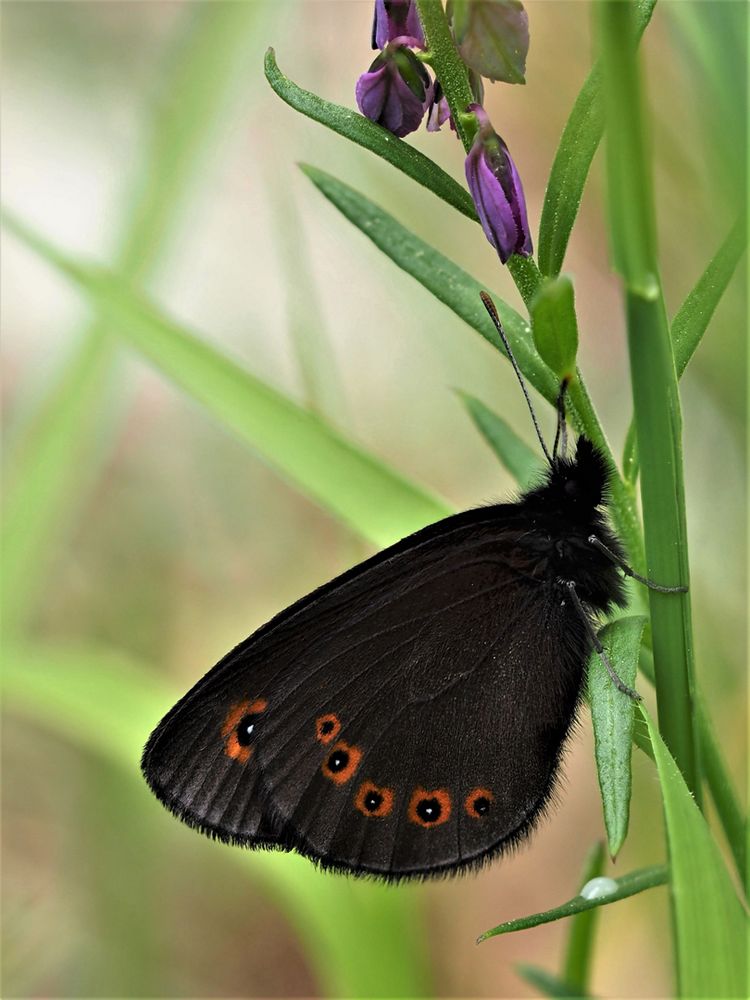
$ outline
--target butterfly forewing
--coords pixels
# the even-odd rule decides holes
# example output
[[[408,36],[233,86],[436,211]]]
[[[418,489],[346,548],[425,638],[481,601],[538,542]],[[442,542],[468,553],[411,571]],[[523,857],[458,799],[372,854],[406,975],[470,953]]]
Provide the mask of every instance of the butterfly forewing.
[[[213,669],[164,720],[147,747],[143,767],[152,786],[174,811],[218,836],[249,843],[264,841],[294,847],[330,866],[400,878],[470,865],[520,838],[543,808],[580,690],[587,641],[580,622],[554,593],[543,566],[524,543],[529,527],[517,505],[498,505],[455,516],[412,536],[294,605],[245,642]]]

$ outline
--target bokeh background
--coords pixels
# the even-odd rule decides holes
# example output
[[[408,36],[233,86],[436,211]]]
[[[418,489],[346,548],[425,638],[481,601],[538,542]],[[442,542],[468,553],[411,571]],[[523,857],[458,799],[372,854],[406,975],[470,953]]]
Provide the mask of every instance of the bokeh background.
[[[243,852],[209,841],[180,825],[151,796],[138,774],[139,748],[164,710],[231,646],[282,607],[369,553],[365,543],[323,512],[93,321],[82,297],[10,235],[3,242],[3,381],[9,488],[31,454],[38,498],[24,572],[14,580],[9,623],[28,650],[6,693],[3,735],[4,997],[157,997],[405,995],[520,997],[533,994],[513,969],[523,960],[555,969],[566,930],[561,922],[475,946],[476,935],[501,921],[557,904],[575,893],[586,852],[604,833],[586,715],[567,758],[564,795],[529,847],[476,876],[394,890],[318,874],[301,858]],[[321,410],[332,424],[403,473],[461,508],[508,493],[514,486],[471,425],[453,389],[466,389],[496,409],[533,445],[529,421],[510,370],[490,347],[385,258],[317,193],[295,164],[310,161],[355,186],[522,310],[517,292],[478,228],[387,165],[282,105],[262,77],[263,52],[273,43],[280,67],[303,87],[352,107],[354,82],[370,63],[371,2],[292,1],[187,3],[4,3],[1,179],[5,204],[66,250],[122,269],[168,312],[291,398]],[[674,313],[729,230],[738,210],[745,86],[744,4],[661,1],[643,42],[655,162],[663,275],[669,312]],[[745,788],[745,266],[743,261],[683,382],[689,527],[698,669],[735,779]],[[558,137],[593,56],[588,4],[530,0],[531,46],[525,87],[491,86],[486,105],[522,173],[534,232]],[[608,265],[600,153],[595,162],[564,269],[575,277],[583,370],[617,454],[631,414],[619,286]],[[602,995],[666,997],[671,991],[667,897],[662,888],[601,911],[593,989]],[[612,871],[617,874],[664,858],[658,788],[649,762],[637,754],[630,838]],[[464,157],[448,131],[409,139],[461,179]],[[43,455],[32,450],[50,421],[57,433]]]

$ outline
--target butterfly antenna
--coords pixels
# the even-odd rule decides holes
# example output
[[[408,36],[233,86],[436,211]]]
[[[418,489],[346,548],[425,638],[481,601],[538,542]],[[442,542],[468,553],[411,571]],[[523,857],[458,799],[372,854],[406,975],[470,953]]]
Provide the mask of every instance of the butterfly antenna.
[[[553,459],[548,450],[543,438],[541,431],[525,382],[513,353],[502,325],[494,303],[488,293],[481,291],[480,296],[485,307],[497,330],[516,375],[524,395],[540,445],[549,464],[553,465]]]
[[[569,382],[569,378],[565,377],[561,382],[556,404],[557,412],[557,428],[552,451],[553,460],[557,459],[558,449],[558,444],[561,444],[561,453],[564,458],[567,452],[567,430],[565,408],[565,395]]]

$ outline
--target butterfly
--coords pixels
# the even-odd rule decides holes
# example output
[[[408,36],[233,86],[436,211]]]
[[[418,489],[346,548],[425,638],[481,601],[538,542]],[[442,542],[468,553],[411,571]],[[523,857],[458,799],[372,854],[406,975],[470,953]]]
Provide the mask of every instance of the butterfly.
[[[159,800],[183,821],[215,838],[235,844],[297,851],[333,871],[367,874],[391,881],[460,872],[480,866],[522,841],[546,811],[553,793],[561,757],[581,699],[587,659],[595,647],[622,692],[638,697],[620,681],[596,639],[595,618],[625,604],[624,552],[606,520],[608,474],[605,459],[586,437],[578,437],[573,455],[566,455],[564,411],[560,405],[556,440],[549,462],[541,481],[514,502],[487,505],[451,516],[408,537],[334,579],[281,612],[220,660],[169,712],[150,737],[141,760],[144,777]],[[489,297],[484,302],[506,340]]]

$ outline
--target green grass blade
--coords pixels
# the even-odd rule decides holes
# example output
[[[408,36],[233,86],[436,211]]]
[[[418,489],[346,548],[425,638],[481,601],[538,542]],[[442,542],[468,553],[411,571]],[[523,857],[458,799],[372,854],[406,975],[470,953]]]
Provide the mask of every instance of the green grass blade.
[[[49,576],[50,563],[74,519],[89,480],[94,479],[108,421],[103,420],[98,403],[105,398],[114,359],[114,340],[107,340],[101,324],[95,322],[87,328],[48,395],[10,452],[2,533],[6,561],[3,583],[4,629],[20,632]],[[263,4],[195,4],[184,14],[184,25],[162,82],[160,98],[146,127],[145,155],[137,168],[130,196],[122,212],[123,230],[116,260],[129,277],[143,280],[153,270],[175,226],[184,194],[205,151],[210,147],[228,89],[242,67],[240,56]]]
[[[695,704],[696,712],[696,721],[700,755],[706,781],[728,844],[731,850],[737,871],[749,897],[746,845],[746,822],[730,778],[730,774],[701,692],[698,688]],[[653,759],[653,754],[646,726],[640,715],[636,715],[634,737],[636,744]],[[652,656],[645,643],[641,650],[640,667],[643,674],[653,684],[655,680]]]
[[[577,1000],[585,1000],[590,995],[573,987],[553,974],[537,966],[519,962],[515,967],[516,973],[538,991],[541,996],[553,998],[577,998]]]
[[[276,62],[274,50],[269,48],[265,57],[265,75],[272,88],[283,101],[296,110],[381,157],[472,220],[479,221],[470,193],[432,160],[384,128],[351,109],[332,103],[302,89],[281,73]]]
[[[570,996],[584,997],[588,993],[591,966],[594,950],[594,942],[599,910],[593,909],[576,914],[571,918],[561,981],[571,988]],[[603,874],[605,862],[604,844],[600,842],[591,849],[585,863],[581,884],[581,889],[591,880]]]
[[[615,859],[627,836],[631,790],[631,755],[635,703],[629,696],[618,690],[612,681],[599,655],[594,652],[589,659],[588,672],[588,691],[595,741],[595,755],[610,856]],[[604,626],[598,634],[610,661],[625,684],[634,688],[643,631],[647,621],[642,615],[620,618]]]
[[[553,277],[560,273],[570,236],[579,208],[591,163],[603,135],[604,117],[600,66],[595,64],[583,85],[564,128],[550,174],[541,215],[538,246],[538,258],[539,268],[543,275]],[[649,22],[657,0],[641,0],[637,6],[637,27],[640,38]]]
[[[516,433],[505,420],[472,395],[459,390],[458,394],[475,426],[502,464],[511,474],[523,489],[529,488],[546,468],[536,452],[527,445]]]
[[[81,264],[51,248],[21,224],[6,217],[5,222],[29,246],[74,282],[118,334],[150,360],[161,373],[170,378],[300,489],[376,545],[384,546],[451,512],[448,504],[429,495],[334,431],[328,425],[249,374],[205,342],[174,323],[114,275]]]
[[[689,584],[689,568],[681,434],[682,426],[677,378],[658,271],[651,169],[647,154],[632,4],[605,0],[595,7],[601,47],[607,129],[608,199],[613,259],[624,281],[632,389],[642,467],[641,489],[648,576],[665,585]],[[649,592],[660,728],[692,790],[700,800],[701,788],[699,764],[695,750],[693,691],[693,651],[690,595]]]
[[[324,195],[366,236],[399,267],[414,278],[502,353],[504,348],[479,298],[479,292],[483,287],[458,266],[404,227],[393,217],[349,186],[321,170],[302,164],[302,169]],[[579,372],[568,390],[569,412],[574,427],[589,437],[603,453],[609,466],[613,517],[617,530],[635,565],[641,564],[642,543],[632,490],[624,484]],[[558,381],[536,352],[529,326],[516,312],[499,298],[494,296],[499,314],[517,361],[525,377],[550,403],[555,404],[559,387]],[[534,280],[530,272],[527,293],[533,296]],[[515,255],[513,261],[525,260]]]
[[[678,377],[682,375],[699,344],[732,277],[746,248],[747,240],[746,220],[740,219],[734,226],[674,317],[671,327],[671,333],[674,356]]]
[[[693,998],[746,996],[746,969],[747,921],[713,837],[676,764],[648,713],[640,706],[640,711],[648,727],[662,790],[670,858],[671,884],[675,918],[679,996]]]
[[[666,884],[668,877],[667,866],[659,865],[631,872],[614,880],[616,887],[608,896],[591,899],[587,899],[579,895],[559,906],[552,909],[503,923],[483,933],[478,939],[478,944],[495,936],[530,928],[565,918],[604,905],[610,904],[657,886]]]
[[[734,226],[674,317],[671,327],[671,335],[675,366],[679,379],[682,375],[701,341],[745,250],[747,242],[747,227],[744,219],[740,219]],[[624,449],[623,469],[627,479],[634,483],[639,472],[635,423],[631,421]]]
[[[279,904],[295,929],[324,994],[333,997],[396,997],[429,995],[425,958],[422,953],[420,920],[415,907],[417,896],[409,888],[396,894],[384,886],[331,877],[316,870],[310,863],[297,855],[274,852],[217,849],[217,855],[261,881],[270,899]],[[175,822],[150,795],[140,776],[138,762],[148,733],[179,695],[159,681],[155,672],[106,647],[46,647],[38,646],[15,646],[5,650],[3,689],[6,709],[27,717],[34,725],[43,726],[70,743],[111,763],[123,774],[138,780],[143,808],[158,813],[166,829]],[[373,964],[373,953],[384,959]]]

